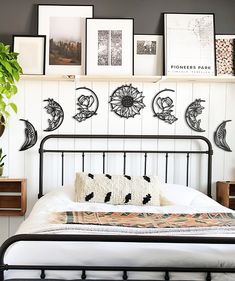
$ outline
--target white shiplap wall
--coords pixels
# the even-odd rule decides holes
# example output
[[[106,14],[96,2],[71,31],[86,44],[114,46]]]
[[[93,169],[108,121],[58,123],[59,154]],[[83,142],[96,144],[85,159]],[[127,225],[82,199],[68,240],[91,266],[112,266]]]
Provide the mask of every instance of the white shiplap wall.
[[[0,139],[0,144],[7,156],[5,168],[5,175],[12,177],[27,177],[28,214],[37,199],[38,189],[38,149],[40,140],[48,133],[42,131],[47,127],[47,114],[45,113],[43,100],[51,97],[61,104],[65,113],[65,120],[59,129],[52,133],[60,133],[115,134],[197,134],[186,125],[184,118],[185,108],[198,97],[207,101],[202,105],[206,108],[200,116],[202,120],[201,127],[207,131],[201,134],[207,137],[213,142],[213,133],[220,122],[227,119],[232,119],[234,123],[229,123],[227,127],[227,142],[234,151],[230,153],[221,150],[214,146],[213,167],[213,182],[220,180],[235,180],[235,175],[235,84],[231,83],[170,82],[150,83],[133,83],[134,86],[143,91],[145,97],[144,102],[146,106],[139,115],[132,119],[125,120],[110,112],[108,101],[111,94],[118,86],[129,82],[87,82],[83,83],[66,81],[56,81],[22,80],[19,84],[19,93],[15,98],[19,111],[17,115],[12,114],[7,130]],[[81,95],[81,91],[76,93],[75,88],[79,86],[85,86],[93,89],[99,98],[100,106],[97,115],[81,123],[76,122],[72,117],[76,111],[76,98]],[[174,99],[175,111],[178,121],[171,125],[165,123],[153,117],[151,106],[152,99],[159,89],[170,88],[176,91],[169,96]],[[82,140],[70,141],[65,144],[72,148],[85,147],[111,148],[118,145],[126,148],[130,146],[137,149],[144,148],[146,144],[133,141],[127,141],[123,143],[113,141],[108,143],[103,141],[89,142]],[[29,119],[37,130],[39,139],[36,145],[26,152],[18,152],[24,140],[24,123],[19,121],[19,118]],[[0,243],[10,236],[14,234],[17,228],[24,218],[6,217],[0,217]],[[50,158],[50,164],[46,164],[45,170],[53,176],[47,179],[47,187],[57,187],[60,183],[61,172],[57,165],[59,157],[55,155]],[[81,161],[72,155],[66,156],[65,173],[65,182],[70,184],[73,180],[75,171],[81,169]],[[174,161],[170,162],[169,181],[183,183],[181,175],[182,169],[185,165],[185,159],[180,159],[181,163],[174,166]],[[100,166],[102,162],[101,156],[94,155],[86,158],[86,169],[96,173],[101,172]],[[193,186],[203,183],[203,167],[199,161],[194,167],[195,173],[191,173],[190,182]],[[164,146],[175,148],[191,148],[193,143],[165,142],[158,144],[154,143],[148,144],[148,148],[164,148]],[[127,168],[130,174],[141,173],[143,166],[140,158],[130,158]],[[149,156],[148,164],[153,170],[157,170],[163,177],[164,169],[161,155],[154,159]],[[109,169],[117,173],[122,173],[122,168],[109,163]],[[49,144],[55,147],[62,147],[62,140]],[[116,161],[122,160],[116,156]]]

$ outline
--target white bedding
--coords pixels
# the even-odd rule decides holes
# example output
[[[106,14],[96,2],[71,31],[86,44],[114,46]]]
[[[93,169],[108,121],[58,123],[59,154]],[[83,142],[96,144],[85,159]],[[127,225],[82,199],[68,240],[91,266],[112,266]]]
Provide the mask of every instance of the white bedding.
[[[231,266],[235,266],[235,245],[213,245],[173,244],[103,243],[82,242],[78,243],[54,242],[20,242],[10,247],[6,254],[5,262],[12,264],[33,264],[38,263],[42,264],[81,265],[100,265],[151,266],[192,266],[196,267],[215,266],[220,267],[224,265]],[[73,188],[65,188],[61,190],[57,190],[46,195],[37,202],[30,215],[20,227],[17,234],[24,233],[61,233],[98,234],[123,233],[126,228],[114,227],[103,228],[99,226],[94,226],[89,229],[84,230],[82,225],[54,225],[49,223],[48,219],[51,212],[66,211],[115,211],[167,213],[232,212],[198,191],[181,186],[172,186],[168,185],[164,187],[163,192],[166,198],[173,202],[173,205],[160,207],[150,206],[116,206],[105,204],[78,203],[74,202],[74,193]],[[87,274],[87,278],[105,278],[111,280],[120,279],[123,273],[118,272],[91,272]],[[39,277],[39,272],[14,272],[10,271],[5,273],[7,278],[35,278]],[[78,272],[47,272],[47,278],[54,278],[75,279],[79,276]],[[162,278],[162,273],[129,273],[130,278],[140,278],[148,280],[153,279]],[[171,273],[171,280],[186,280],[192,278],[192,274]],[[213,280],[220,280],[226,281],[235,280],[235,275],[225,273],[221,279],[221,274],[217,274]],[[204,274],[195,274],[195,276],[195,280],[205,280]],[[208,232],[203,235],[210,235]]]

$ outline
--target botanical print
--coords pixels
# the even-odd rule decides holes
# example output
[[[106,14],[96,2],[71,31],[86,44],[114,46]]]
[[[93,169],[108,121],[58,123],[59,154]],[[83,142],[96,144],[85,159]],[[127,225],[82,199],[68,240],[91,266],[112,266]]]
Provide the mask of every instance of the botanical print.
[[[137,54],[140,55],[156,55],[156,41],[142,40],[137,40]]]
[[[49,65],[81,65],[81,50],[82,46],[81,46],[80,23],[80,18],[76,17],[50,17],[50,31],[49,38],[50,36],[49,47]]]
[[[216,55],[217,71],[217,75],[235,75],[234,64],[234,39],[216,39]]]
[[[120,30],[98,30],[98,65],[102,66],[103,65],[121,66],[122,64],[122,31]]]

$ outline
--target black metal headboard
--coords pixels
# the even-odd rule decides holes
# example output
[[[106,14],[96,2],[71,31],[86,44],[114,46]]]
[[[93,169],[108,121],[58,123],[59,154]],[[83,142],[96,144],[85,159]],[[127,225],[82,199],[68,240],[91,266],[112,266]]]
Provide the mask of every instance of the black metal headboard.
[[[60,135],[49,135],[42,139],[39,150],[40,157],[39,170],[39,191],[38,198],[43,197],[43,176],[44,154],[47,153],[61,153],[62,184],[63,186],[64,176],[64,154],[71,153],[77,153],[82,155],[82,171],[84,171],[84,162],[85,154],[92,153],[100,153],[103,158],[103,173],[105,173],[105,161],[107,153],[118,153],[123,155],[123,172],[125,175],[126,167],[126,158],[127,154],[140,153],[145,157],[143,157],[144,165],[144,174],[146,175],[147,158],[149,153],[161,154],[165,154],[165,182],[167,182],[168,174],[168,154],[186,154],[186,171],[185,175],[186,179],[186,185],[188,185],[189,175],[189,158],[191,154],[207,154],[207,195],[211,198],[211,187],[212,165],[212,156],[213,152],[211,142],[207,138],[203,136],[187,135],[78,135],[62,134]],[[44,146],[49,139],[85,139],[89,140],[94,139],[101,139],[110,140],[108,139],[127,140],[135,139],[144,140],[198,140],[206,143],[207,149],[205,150],[166,150],[168,149],[160,150],[124,150],[126,149],[118,150],[103,150],[92,149],[88,150],[70,149],[45,149]]]

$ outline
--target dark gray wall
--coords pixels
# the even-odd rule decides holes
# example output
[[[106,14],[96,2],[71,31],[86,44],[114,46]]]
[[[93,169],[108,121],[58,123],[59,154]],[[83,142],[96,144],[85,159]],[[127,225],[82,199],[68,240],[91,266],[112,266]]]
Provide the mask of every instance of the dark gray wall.
[[[11,38],[12,34],[25,34],[36,35],[37,33],[37,4],[93,4],[95,7],[95,17],[135,17],[135,33],[152,34],[163,34],[163,23],[162,12],[180,12],[215,13],[216,19],[216,34],[235,34],[235,18],[234,14],[235,10],[235,0],[87,0],[89,1],[81,0],[16,0],[0,0],[0,41],[7,43],[11,43]]]

